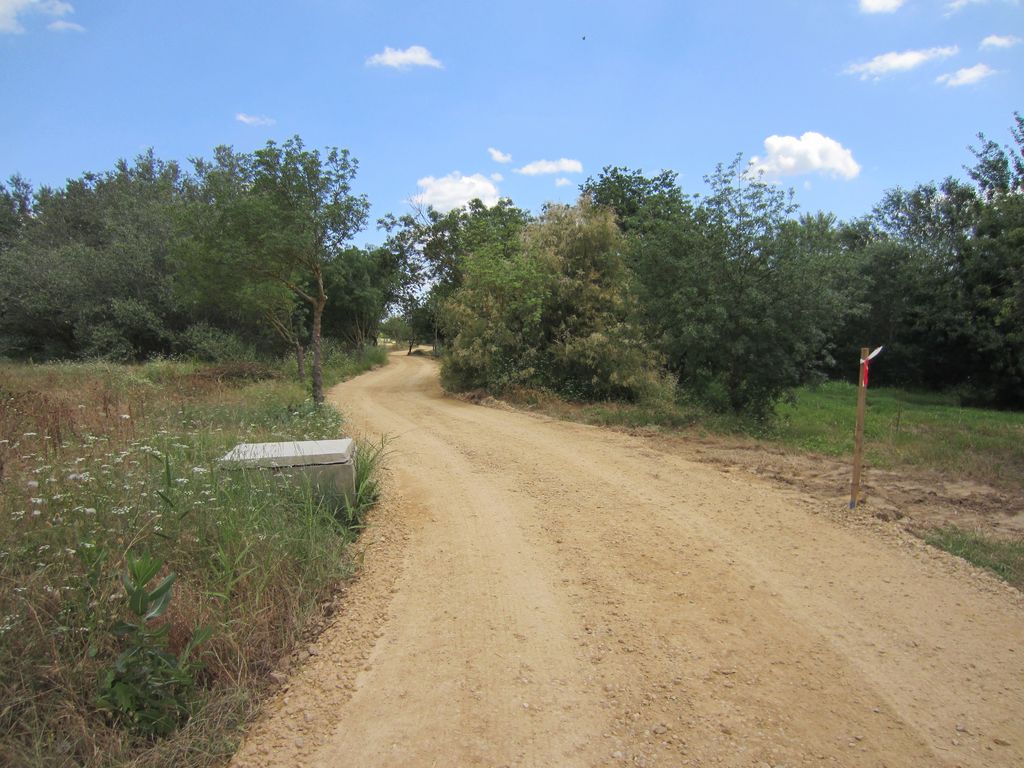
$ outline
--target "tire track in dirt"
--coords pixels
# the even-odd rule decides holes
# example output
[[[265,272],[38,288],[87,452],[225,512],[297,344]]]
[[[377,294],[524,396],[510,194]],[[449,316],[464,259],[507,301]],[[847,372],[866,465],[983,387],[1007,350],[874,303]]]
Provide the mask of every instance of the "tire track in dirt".
[[[236,765],[651,765],[1007,766],[1024,763],[1024,650],[1024,612],[1019,594],[898,532],[883,535],[836,522],[825,502],[763,481],[683,459],[628,435],[471,405],[442,397],[431,360],[394,355],[389,366],[334,388],[330,397],[367,435],[391,434],[390,489],[367,534],[364,572],[350,589],[337,622],[318,640],[313,657],[270,706],[236,758]]]

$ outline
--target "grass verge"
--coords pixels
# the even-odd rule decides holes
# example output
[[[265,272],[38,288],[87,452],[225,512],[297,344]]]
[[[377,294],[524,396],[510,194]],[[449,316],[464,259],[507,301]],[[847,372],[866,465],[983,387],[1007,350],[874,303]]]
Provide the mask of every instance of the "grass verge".
[[[29,366],[0,365],[0,658],[0,764],[25,766],[216,765],[232,754],[273,668],[294,646],[352,568],[346,552],[376,494],[374,449],[361,459],[359,502],[349,510],[338,510],[299,485],[282,484],[266,474],[226,472],[216,459],[238,442],[328,438],[340,434],[341,418],[332,408],[314,409],[305,390],[273,368],[254,364],[208,366],[162,361],[140,366],[97,364]],[[325,378],[329,383],[383,362],[383,354],[369,353],[349,361],[336,354],[326,361]],[[141,589],[127,574],[145,558],[158,565]],[[186,651],[192,639],[204,639],[187,659]]]
[[[1016,588],[1024,590],[1024,539],[1020,538],[1010,539],[996,538],[950,526],[932,530],[924,534],[925,540],[932,545],[964,559],[995,574]]]

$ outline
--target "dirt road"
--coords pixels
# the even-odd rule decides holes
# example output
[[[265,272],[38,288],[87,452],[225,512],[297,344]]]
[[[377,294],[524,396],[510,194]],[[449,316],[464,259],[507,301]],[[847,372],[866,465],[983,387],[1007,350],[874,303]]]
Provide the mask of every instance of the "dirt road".
[[[866,766],[1024,766],[1024,605],[1018,593],[895,529],[879,530],[842,521],[834,499],[821,500],[742,473],[686,460],[628,435],[443,398],[432,361],[395,354],[388,366],[332,389],[330,398],[364,434],[392,436],[389,490],[366,535],[362,574],[345,595],[343,609],[242,747],[237,766],[593,766],[597,765]]]

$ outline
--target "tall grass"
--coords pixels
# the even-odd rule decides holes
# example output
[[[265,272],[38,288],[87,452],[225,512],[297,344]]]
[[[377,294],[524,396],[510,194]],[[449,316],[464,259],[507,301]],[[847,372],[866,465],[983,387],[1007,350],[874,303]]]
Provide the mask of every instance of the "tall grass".
[[[117,765],[210,765],[233,753],[240,723],[249,715],[268,676],[351,569],[345,552],[375,494],[373,450],[362,461],[363,501],[346,513],[331,506],[306,487],[262,473],[224,471],[216,460],[238,442],[327,438],[340,435],[341,419],[331,408],[314,408],[303,388],[271,368],[248,363],[234,367],[161,361],[137,367],[100,364],[0,367],[0,764],[26,766]],[[159,739],[135,725],[123,710],[102,705],[99,689],[125,650],[126,637],[113,629],[133,619],[122,578],[131,557],[152,557],[163,563],[155,582],[172,572],[177,575],[166,611],[149,622],[169,655],[179,654],[201,627],[210,635],[195,651],[194,691],[185,702],[191,717],[172,737]],[[364,355],[354,363],[333,359],[328,381],[367,368],[379,359]]]

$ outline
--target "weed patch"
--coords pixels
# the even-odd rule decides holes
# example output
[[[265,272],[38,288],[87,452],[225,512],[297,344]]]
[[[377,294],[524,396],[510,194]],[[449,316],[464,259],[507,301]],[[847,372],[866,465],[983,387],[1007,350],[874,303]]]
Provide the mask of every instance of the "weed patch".
[[[315,408],[300,385],[247,363],[235,370],[209,370],[196,364],[161,361],[141,366],[101,364],[26,366],[0,365],[0,694],[0,764],[25,766],[218,765],[235,750],[239,732],[278,661],[287,654],[352,568],[345,551],[376,495],[376,451],[368,449],[360,462],[361,490],[355,511],[338,510],[302,486],[277,482],[270,474],[222,471],[216,460],[236,443],[329,438],[340,435],[341,419],[332,408]],[[335,356],[328,382],[367,368],[384,356],[368,354],[346,364]]]

